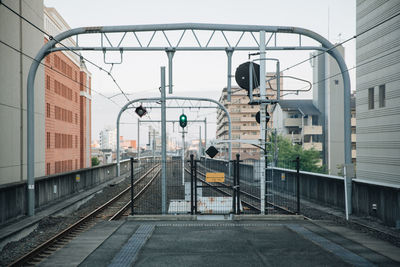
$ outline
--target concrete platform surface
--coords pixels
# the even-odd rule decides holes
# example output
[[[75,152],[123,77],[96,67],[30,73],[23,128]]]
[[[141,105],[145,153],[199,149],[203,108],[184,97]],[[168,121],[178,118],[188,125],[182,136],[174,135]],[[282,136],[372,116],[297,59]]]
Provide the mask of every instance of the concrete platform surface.
[[[241,217],[241,221],[227,220],[215,221],[211,220],[165,221],[138,221],[130,220],[123,222],[104,222],[89,230],[52,255],[40,265],[45,266],[180,266],[332,266],[400,266],[400,261],[396,256],[400,255],[400,249],[382,241],[375,242],[360,232],[356,232],[343,227],[334,227],[328,223],[322,222],[315,223],[298,219],[288,220],[244,221]]]

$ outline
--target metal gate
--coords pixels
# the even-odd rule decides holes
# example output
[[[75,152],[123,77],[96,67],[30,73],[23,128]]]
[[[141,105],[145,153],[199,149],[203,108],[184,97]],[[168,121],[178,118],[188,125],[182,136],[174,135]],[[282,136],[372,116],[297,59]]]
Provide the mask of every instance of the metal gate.
[[[225,166],[224,170],[220,171],[210,168],[206,159],[198,160],[194,160],[194,155],[190,155],[190,192],[191,214],[240,214],[242,208],[240,198],[239,159],[239,154],[236,159]],[[229,176],[229,168],[233,167],[233,176]]]

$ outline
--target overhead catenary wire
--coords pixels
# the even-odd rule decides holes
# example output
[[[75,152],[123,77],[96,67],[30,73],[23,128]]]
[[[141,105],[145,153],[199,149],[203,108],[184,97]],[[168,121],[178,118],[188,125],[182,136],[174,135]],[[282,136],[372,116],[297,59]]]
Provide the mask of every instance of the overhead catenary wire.
[[[47,63],[40,62],[33,57],[16,48],[5,42],[1,40],[0,39],[0,43],[19,53],[28,58],[39,63],[39,64],[52,70],[66,78],[70,79],[72,81],[77,84],[81,85],[87,89],[89,89],[94,92],[103,97],[107,99],[116,105],[120,108],[122,108],[118,103],[101,93],[94,89],[87,86],[87,85],[73,79],[69,77],[63,73],[55,69],[51,66],[46,64]]]
[[[399,49],[394,50],[378,57],[372,59],[364,62],[352,67],[345,70],[324,78],[313,83],[311,84],[314,85],[315,85],[338,76],[344,73],[360,67],[375,61],[391,55],[395,53],[400,51],[400,47]]]
[[[127,95],[122,89],[112,74],[92,61],[84,57],[80,54],[65,45],[56,39],[45,31],[17,12],[7,5],[2,2],[4,1],[0,1],[0,5],[4,6],[4,7],[17,16],[42,33],[48,36],[49,40],[53,40],[58,44],[59,44],[65,48],[69,51],[83,59],[87,62],[99,69],[99,70],[104,72],[108,74],[122,94],[124,95],[128,102],[130,100]]]
[[[393,19],[400,15],[400,11],[392,16],[367,29],[343,41],[338,43],[324,51],[318,53],[308,58],[290,66],[282,70],[282,72],[286,71],[295,67],[301,65],[306,62],[307,62],[312,59],[324,54],[325,53],[334,49],[335,48],[348,42],[351,40],[355,39],[368,32]]]

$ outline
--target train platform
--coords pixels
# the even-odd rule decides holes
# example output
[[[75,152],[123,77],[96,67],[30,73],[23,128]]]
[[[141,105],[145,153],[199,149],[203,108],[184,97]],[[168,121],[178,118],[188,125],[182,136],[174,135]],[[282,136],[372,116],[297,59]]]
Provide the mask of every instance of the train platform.
[[[306,220],[301,216],[199,216],[170,216],[133,216],[124,221],[101,222],[78,236],[63,247],[41,262],[38,266],[202,266],[388,266],[400,266],[400,249],[384,241],[375,239],[361,232],[344,227],[328,221],[312,221]]]

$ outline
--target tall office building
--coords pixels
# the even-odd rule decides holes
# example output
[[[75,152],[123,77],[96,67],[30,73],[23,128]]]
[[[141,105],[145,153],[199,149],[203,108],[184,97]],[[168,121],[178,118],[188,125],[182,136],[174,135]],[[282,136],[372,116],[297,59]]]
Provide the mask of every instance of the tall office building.
[[[0,43],[0,57],[2,66],[0,68],[0,178],[0,184],[19,182],[26,180],[27,174],[27,115],[26,111],[27,89],[27,76],[33,60],[23,54],[34,57],[43,45],[43,34],[3,6],[0,6],[0,32],[1,40],[6,44]],[[36,177],[43,176],[45,172],[44,164],[45,160],[45,125],[44,102],[44,70],[43,66],[39,66],[34,84],[35,90],[34,106],[35,108],[35,125],[34,129],[35,135],[35,160],[34,164]],[[43,29],[43,0],[22,1],[4,0],[2,2],[27,19],[39,27]]]
[[[335,175],[342,171],[344,163],[344,90],[343,82],[340,75],[340,69],[335,59],[325,52],[317,57],[313,57],[310,62],[313,69],[313,103],[321,113],[318,124],[322,125],[323,129],[322,133],[323,137],[322,148],[323,151],[322,156],[323,164],[326,166],[329,173]],[[337,48],[344,58],[345,55],[343,46],[338,46]],[[321,53],[315,52],[314,55]],[[352,154],[355,154],[355,148]]]
[[[43,61],[52,68],[45,68],[45,107],[46,157],[45,162],[47,175],[57,173],[64,172],[91,166],[90,154],[91,134],[91,74],[88,70],[83,60],[77,55],[69,51],[51,53],[48,57]],[[44,7],[44,27],[45,31],[53,36],[70,29],[68,25],[57,11],[53,8]],[[74,46],[75,42],[71,37],[63,42],[68,46]],[[45,37],[45,42],[49,41]]]
[[[400,15],[400,2],[396,0],[379,1],[373,0],[357,0],[356,13],[356,20],[357,34],[363,33],[356,40],[356,54],[357,68],[356,72],[357,88],[356,110],[357,126],[357,178],[378,182],[400,185],[400,64]],[[397,16],[385,22],[384,21],[397,14]]]

